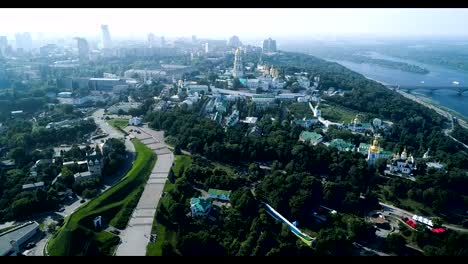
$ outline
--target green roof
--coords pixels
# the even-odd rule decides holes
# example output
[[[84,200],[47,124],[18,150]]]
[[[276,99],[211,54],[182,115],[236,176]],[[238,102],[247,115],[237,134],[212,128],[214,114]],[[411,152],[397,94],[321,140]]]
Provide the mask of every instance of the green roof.
[[[193,197],[195,198],[191,198],[190,202],[191,206],[196,208],[196,211],[200,212],[204,212],[208,211],[211,206],[211,201],[207,199],[201,198],[197,198]]]
[[[231,191],[222,190],[216,189],[209,189],[208,191],[209,195],[213,195],[217,196],[224,195],[229,198],[229,197],[231,193]]]
[[[371,145],[366,143],[360,143],[359,147],[358,148],[359,152],[363,153],[363,154],[367,153],[368,150]]]
[[[323,136],[314,132],[302,131],[300,135],[300,139],[301,139],[305,141],[316,142],[320,140]]]
[[[343,151],[348,151],[353,149],[354,148],[354,144],[347,142],[342,139],[333,139],[330,143],[329,147],[336,147],[338,150]]]
[[[368,150],[371,145],[371,144],[364,143],[360,143],[359,148],[358,147],[359,152],[363,154],[367,154]],[[383,155],[387,155],[390,156],[394,154],[391,151],[385,150],[381,148],[379,153]]]
[[[247,83],[247,79],[243,78],[239,78],[240,83],[244,85]]]

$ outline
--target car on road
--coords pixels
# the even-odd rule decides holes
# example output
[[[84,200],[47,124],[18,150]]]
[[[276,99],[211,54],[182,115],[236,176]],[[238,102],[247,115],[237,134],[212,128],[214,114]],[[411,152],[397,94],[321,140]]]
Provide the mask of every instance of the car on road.
[[[79,201],[81,202],[79,203],[84,203],[85,201],[85,199],[83,199]]]
[[[63,207],[59,209],[58,212],[64,212],[65,210],[65,208]]]
[[[25,247],[25,249],[30,249],[34,247],[35,245],[36,247],[36,243],[32,242],[28,243]]]
[[[118,235],[120,234],[120,231],[115,229],[114,229],[110,231],[112,233]]]

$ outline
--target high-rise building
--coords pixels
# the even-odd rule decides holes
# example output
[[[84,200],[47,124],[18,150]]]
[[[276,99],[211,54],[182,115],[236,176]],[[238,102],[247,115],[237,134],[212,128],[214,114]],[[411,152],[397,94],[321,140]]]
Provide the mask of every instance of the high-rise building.
[[[205,52],[206,54],[210,52],[209,47],[209,43],[208,42],[204,44]]]
[[[231,37],[228,42],[228,46],[235,48],[237,48],[242,46],[242,42],[240,41],[239,37],[234,35],[234,36]]]
[[[25,32],[23,33],[19,33],[15,34],[16,46],[16,50],[21,49],[24,51],[30,51],[32,48],[32,40],[31,35],[29,32]]]
[[[277,51],[276,46],[276,40],[271,40],[273,39],[269,38],[263,41],[263,53],[273,53]]]
[[[160,41],[161,47],[165,47],[166,43],[164,36],[161,36]]]
[[[237,48],[235,53],[235,57],[233,69],[232,75],[233,73],[233,77],[238,78],[243,77],[244,73],[243,68],[242,56],[242,52],[241,48]]]
[[[197,42],[197,38],[196,35],[192,35],[192,43],[196,43]]]
[[[103,47],[104,49],[108,49],[111,48],[112,45],[108,25],[101,25],[102,37],[102,41]]]
[[[149,33],[147,38],[148,42],[148,47],[151,48],[155,47],[155,35],[153,33]]]
[[[5,56],[5,51],[8,45],[8,41],[6,36],[0,36],[0,56]]]
[[[76,36],[78,51],[78,55],[80,62],[85,62],[89,61],[89,46],[87,40],[83,38],[77,37]]]

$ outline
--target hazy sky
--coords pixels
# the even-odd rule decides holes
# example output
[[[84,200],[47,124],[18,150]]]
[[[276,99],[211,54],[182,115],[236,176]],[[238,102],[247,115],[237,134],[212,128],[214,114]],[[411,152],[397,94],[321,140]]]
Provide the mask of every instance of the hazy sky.
[[[374,34],[397,35],[468,35],[468,9],[373,9],[369,8],[363,9],[278,9],[220,9],[214,8],[200,9],[114,9],[110,8],[94,9],[79,8],[75,9],[15,9],[1,8],[0,13],[0,33],[9,35],[13,33],[22,31],[50,33],[54,32],[68,35],[99,36],[101,24],[108,24],[111,36],[117,37],[124,36],[144,36],[151,31],[158,36],[163,35],[167,37],[196,35],[200,38],[206,37],[213,38],[227,38],[233,35],[237,35],[241,38],[265,37],[310,36],[317,34]]]

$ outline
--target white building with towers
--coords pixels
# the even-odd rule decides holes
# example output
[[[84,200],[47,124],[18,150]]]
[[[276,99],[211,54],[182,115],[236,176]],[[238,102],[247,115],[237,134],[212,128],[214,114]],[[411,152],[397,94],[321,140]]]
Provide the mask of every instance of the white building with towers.
[[[102,39],[102,47],[105,49],[110,49],[112,46],[111,39],[109,31],[108,25],[101,25]]]
[[[406,147],[401,154],[396,153],[388,167],[391,173],[399,173],[407,175],[411,175],[412,171],[416,169],[414,157],[410,154],[409,156],[406,149]]]
[[[233,77],[238,78],[243,77],[244,73],[243,68],[242,56],[242,52],[241,48],[237,48],[235,54],[234,65],[232,73]]]

